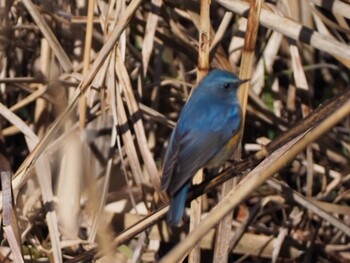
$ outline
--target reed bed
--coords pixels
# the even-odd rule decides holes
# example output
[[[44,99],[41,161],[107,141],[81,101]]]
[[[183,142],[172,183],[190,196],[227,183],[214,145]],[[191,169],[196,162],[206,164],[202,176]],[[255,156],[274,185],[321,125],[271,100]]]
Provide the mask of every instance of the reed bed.
[[[67,1],[1,0],[0,54],[0,120],[1,230],[0,262],[165,262],[309,262],[349,262],[350,236],[350,91],[349,87],[350,47],[350,1],[296,0],[246,1],[240,0],[188,1],[155,0]],[[250,82],[241,87],[239,94],[244,114],[244,133],[240,148],[232,160],[216,171],[200,171],[191,190],[183,225],[179,228],[169,228],[164,219],[168,206],[168,195],[160,190],[161,164],[169,136],[183,106],[198,81],[213,67],[231,71]]]

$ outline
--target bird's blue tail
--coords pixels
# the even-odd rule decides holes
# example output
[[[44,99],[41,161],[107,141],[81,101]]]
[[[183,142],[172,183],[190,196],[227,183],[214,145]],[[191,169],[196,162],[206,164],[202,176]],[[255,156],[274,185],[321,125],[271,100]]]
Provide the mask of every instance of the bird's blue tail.
[[[171,197],[169,212],[168,211],[167,220],[170,226],[179,226],[181,222],[185,206],[187,193],[190,187],[190,184],[186,184],[183,188],[179,190],[176,194]]]

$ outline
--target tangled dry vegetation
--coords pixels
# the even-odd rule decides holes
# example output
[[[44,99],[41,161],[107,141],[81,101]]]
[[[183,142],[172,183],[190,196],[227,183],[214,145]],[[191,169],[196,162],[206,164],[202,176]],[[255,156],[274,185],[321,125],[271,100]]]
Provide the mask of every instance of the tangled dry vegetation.
[[[95,0],[85,1],[1,0],[0,84],[1,146],[0,150],[2,224],[0,254],[1,262],[155,262],[177,262],[188,256],[188,262],[350,262],[350,191],[350,101],[349,78],[350,56],[350,0],[297,0],[243,1],[239,0],[193,1],[151,0]],[[196,82],[196,73],[203,75],[207,70],[209,58],[211,68],[227,69],[252,80],[243,90],[242,104],[249,89],[241,157],[214,174],[207,172],[204,182],[193,188],[189,198],[202,197],[193,201],[181,229],[169,229],[163,219],[166,212],[167,195],[160,192],[161,161],[168,137],[180,111]],[[205,220],[197,222],[201,215]]]

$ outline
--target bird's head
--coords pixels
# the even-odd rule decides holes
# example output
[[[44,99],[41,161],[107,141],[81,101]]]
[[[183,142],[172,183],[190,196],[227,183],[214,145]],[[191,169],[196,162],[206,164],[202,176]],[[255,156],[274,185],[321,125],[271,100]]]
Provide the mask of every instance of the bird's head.
[[[207,76],[203,78],[198,87],[198,91],[205,93],[212,96],[219,97],[224,99],[231,100],[237,96],[237,91],[240,85],[248,81],[248,79],[244,80],[239,79],[235,74],[222,70],[216,69],[209,72]]]

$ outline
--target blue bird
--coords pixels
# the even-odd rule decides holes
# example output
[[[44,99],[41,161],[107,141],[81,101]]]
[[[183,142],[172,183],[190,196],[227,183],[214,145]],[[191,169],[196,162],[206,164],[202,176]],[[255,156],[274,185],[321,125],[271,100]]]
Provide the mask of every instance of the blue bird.
[[[176,126],[172,132],[164,159],[163,164],[163,173],[161,183],[161,187],[162,191],[167,191],[170,196],[170,206],[167,218],[168,223],[173,226],[177,226],[181,223],[187,195],[192,179],[198,170],[205,167],[216,167],[220,165],[231,157],[236,149],[240,138],[240,129],[242,116],[241,107],[237,97],[237,91],[239,86],[248,80],[241,80],[235,75],[229,72],[217,69],[210,72],[198,85],[183,108]]]

